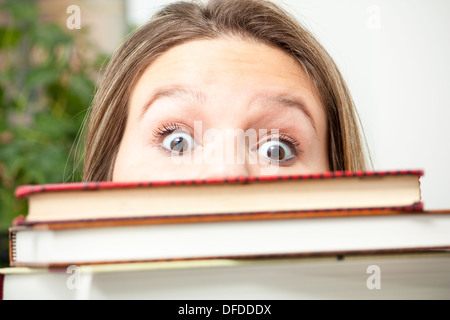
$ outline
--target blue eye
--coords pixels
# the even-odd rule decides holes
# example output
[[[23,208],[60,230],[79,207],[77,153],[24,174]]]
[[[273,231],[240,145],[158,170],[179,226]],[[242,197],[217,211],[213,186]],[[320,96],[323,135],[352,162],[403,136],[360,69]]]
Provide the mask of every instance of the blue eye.
[[[183,132],[176,132],[169,134],[162,142],[162,144],[165,148],[173,153],[182,154],[186,153],[190,151],[194,148],[195,144],[195,142],[193,138],[188,134]]]
[[[272,140],[266,142],[259,147],[258,151],[258,155],[265,158],[269,159],[271,161],[278,162],[287,161],[293,159],[295,153],[291,149],[287,144],[280,141]]]

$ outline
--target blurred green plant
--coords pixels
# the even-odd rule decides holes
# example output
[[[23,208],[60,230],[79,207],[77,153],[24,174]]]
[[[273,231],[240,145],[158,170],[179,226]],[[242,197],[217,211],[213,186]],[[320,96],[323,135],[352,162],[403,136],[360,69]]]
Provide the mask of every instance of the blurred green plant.
[[[80,173],[75,174],[74,170],[82,168],[82,163],[75,164],[75,141],[94,93],[98,71],[108,57],[100,53],[85,40],[86,30],[69,30],[54,23],[46,22],[41,18],[37,2],[33,1],[6,0],[0,3],[0,13],[5,23],[0,24],[0,204],[0,232],[5,233],[17,215],[26,215],[27,201],[16,199],[14,192],[17,186],[25,184],[37,184],[76,181],[80,180]]]

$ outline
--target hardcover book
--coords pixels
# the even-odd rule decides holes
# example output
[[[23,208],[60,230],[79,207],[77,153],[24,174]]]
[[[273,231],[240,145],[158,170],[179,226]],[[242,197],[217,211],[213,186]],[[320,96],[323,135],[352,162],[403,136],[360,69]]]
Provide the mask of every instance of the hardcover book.
[[[135,182],[131,183],[113,182],[71,183],[21,186],[16,189],[16,196],[29,200],[29,208],[26,221],[41,221],[93,219],[102,219],[126,217],[175,216],[263,212],[270,213],[334,210],[364,210],[368,209],[387,210],[421,210],[423,206],[420,189],[420,177],[424,174],[420,169],[407,171],[349,172],[328,172],[323,174],[237,178],[209,180]]]
[[[118,262],[124,262],[226,258],[270,257],[278,256],[313,255],[331,253],[339,254],[351,252],[398,251],[450,249],[450,211],[412,211],[360,210],[358,211],[328,211],[312,213],[251,213],[167,217],[130,218],[82,221],[27,222],[23,221],[10,228],[10,258],[11,266],[64,266],[74,264],[96,264]]]
[[[0,269],[0,299],[9,300],[89,300],[143,299],[148,300],[218,300],[220,308],[214,308],[210,315],[225,315],[230,310],[223,310],[221,300],[323,300],[327,299],[380,300],[393,299],[448,300],[450,296],[450,252],[428,251],[430,252],[413,252],[373,254],[351,254],[295,257],[280,259],[222,259],[94,265],[81,265],[62,268],[8,268]],[[279,315],[281,311],[271,310],[275,315]],[[185,306],[185,302],[180,302],[180,306]],[[176,313],[179,308],[172,308]]]

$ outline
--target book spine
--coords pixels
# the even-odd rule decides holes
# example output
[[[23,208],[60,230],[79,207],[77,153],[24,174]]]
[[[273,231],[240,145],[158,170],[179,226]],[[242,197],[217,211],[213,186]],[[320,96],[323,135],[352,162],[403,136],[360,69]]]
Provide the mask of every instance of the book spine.
[[[17,256],[16,255],[16,231],[11,228],[9,230],[9,257],[10,265],[12,266],[16,260]]]
[[[3,299],[4,293],[3,295],[4,291],[4,276],[5,276],[4,274],[0,274],[0,301],[4,300]]]

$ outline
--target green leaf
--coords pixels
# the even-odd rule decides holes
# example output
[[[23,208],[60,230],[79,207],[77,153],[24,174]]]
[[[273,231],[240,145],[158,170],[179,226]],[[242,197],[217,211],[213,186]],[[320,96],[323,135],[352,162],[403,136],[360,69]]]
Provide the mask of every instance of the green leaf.
[[[42,46],[44,48],[48,48],[50,51],[57,46],[62,44],[65,45],[69,45],[73,43],[73,37],[62,29],[58,24],[51,24],[43,25],[33,31],[32,38],[33,42],[38,45]]]
[[[35,124],[34,129],[40,133],[41,135],[45,135],[47,141],[53,143],[63,138],[69,133],[72,131],[72,124],[65,119],[57,119],[50,113],[44,113],[46,112],[35,115]],[[40,140],[43,141],[42,137]]]
[[[87,108],[91,102],[92,97],[94,92],[95,86],[92,80],[84,75],[76,74],[70,78],[69,87],[69,93],[72,98],[77,97],[79,100],[79,108],[84,108],[83,107]]]
[[[18,29],[0,28],[0,49],[6,49],[17,46],[22,36],[22,31]]]
[[[31,70],[26,76],[26,85],[30,87],[34,87],[40,85],[47,85],[54,82],[58,81],[59,75],[59,70],[53,66],[43,65],[44,66],[39,66]]]
[[[4,104],[5,95],[3,87],[0,86],[0,109],[1,111],[6,106]],[[0,110],[0,115],[1,116],[2,114]]]
[[[38,14],[38,9],[35,1],[31,0],[8,0],[0,3],[0,11],[6,12],[10,14],[13,20],[18,21],[23,21],[28,22],[37,20]]]

